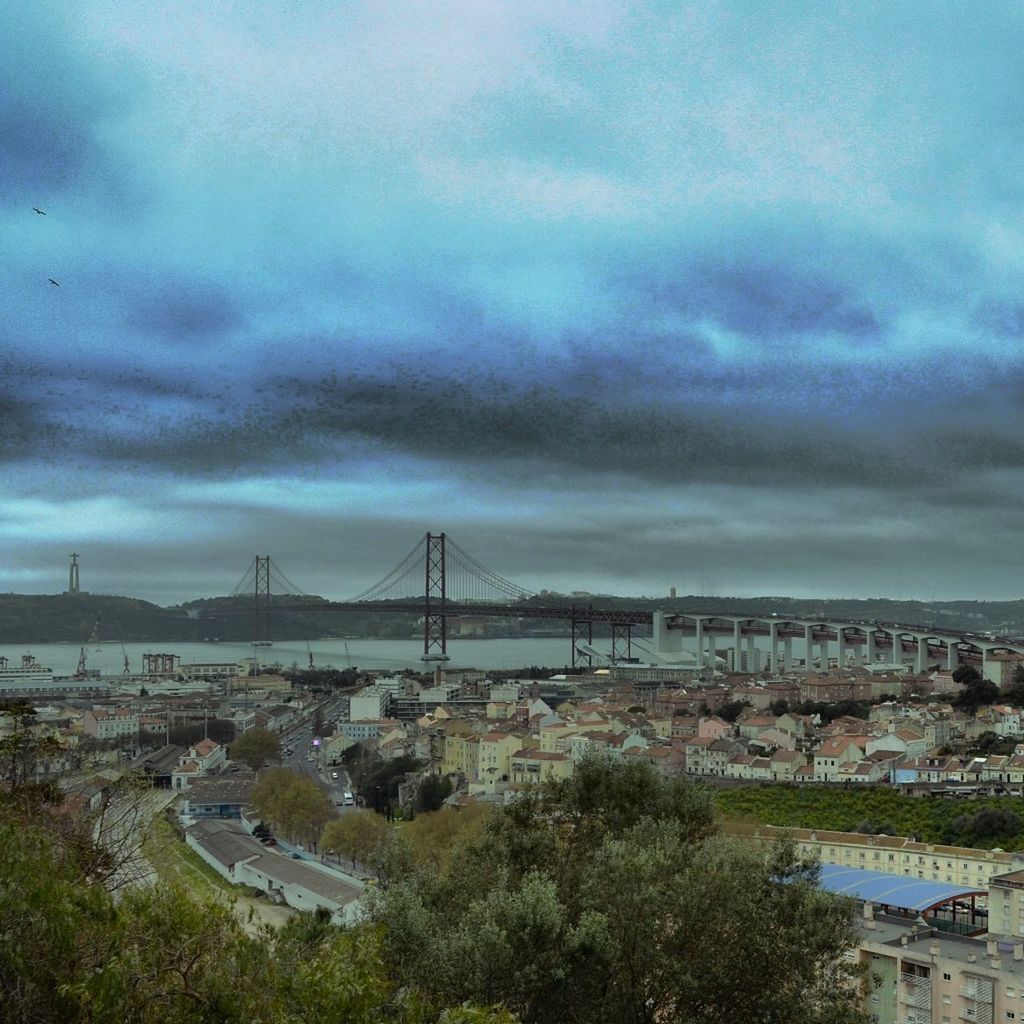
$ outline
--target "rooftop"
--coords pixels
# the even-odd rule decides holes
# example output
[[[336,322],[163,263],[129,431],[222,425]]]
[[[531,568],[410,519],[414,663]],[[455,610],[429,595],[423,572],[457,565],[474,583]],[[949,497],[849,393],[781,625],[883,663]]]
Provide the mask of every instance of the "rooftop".
[[[913,878],[901,875],[823,863],[821,867],[820,884],[823,889],[838,894],[855,897],[860,900],[907,910],[921,912],[952,900],[976,894],[986,895],[987,890]]]

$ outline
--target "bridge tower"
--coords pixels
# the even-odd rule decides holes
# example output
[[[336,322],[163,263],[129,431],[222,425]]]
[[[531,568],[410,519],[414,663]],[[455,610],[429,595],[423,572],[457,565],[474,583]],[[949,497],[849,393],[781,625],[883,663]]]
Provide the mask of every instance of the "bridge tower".
[[[70,556],[71,562],[69,568],[69,580],[67,594],[78,594],[80,590],[79,565],[78,561],[79,555],[73,552]]]
[[[446,568],[446,533],[435,534],[426,533],[424,609],[424,646],[423,661],[449,661],[446,650],[447,634],[447,591]]]
[[[253,643],[265,644],[271,642],[270,627],[271,577],[270,564],[270,556],[257,556],[255,560],[254,585],[255,610]]]

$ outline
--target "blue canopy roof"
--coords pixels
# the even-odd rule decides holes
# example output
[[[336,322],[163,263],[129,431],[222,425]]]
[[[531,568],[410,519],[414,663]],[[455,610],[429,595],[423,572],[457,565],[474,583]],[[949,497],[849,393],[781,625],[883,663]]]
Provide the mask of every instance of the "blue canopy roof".
[[[928,881],[907,876],[830,864],[821,864],[820,886],[827,891],[897,908],[921,912],[952,900],[977,894],[986,894],[986,890],[933,881]]]

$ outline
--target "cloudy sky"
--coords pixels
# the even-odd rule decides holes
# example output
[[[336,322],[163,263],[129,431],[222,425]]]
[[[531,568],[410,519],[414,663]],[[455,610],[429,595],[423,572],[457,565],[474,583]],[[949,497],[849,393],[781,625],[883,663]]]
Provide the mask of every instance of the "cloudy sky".
[[[268,552],[302,588],[342,599],[378,579],[428,530],[446,530],[477,558],[531,589],[696,593],[1008,598],[1024,593],[1024,195],[1024,13],[1013,3],[628,3],[622,2],[218,3],[60,2],[4,5],[0,29],[0,591],[61,591],[70,550],[82,554],[82,588],[167,602],[231,591],[256,553]]]

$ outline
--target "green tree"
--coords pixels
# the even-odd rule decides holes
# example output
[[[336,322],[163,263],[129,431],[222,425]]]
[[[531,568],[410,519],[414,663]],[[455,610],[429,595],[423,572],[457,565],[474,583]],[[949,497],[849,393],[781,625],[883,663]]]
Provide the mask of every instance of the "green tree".
[[[385,948],[401,982],[423,989],[444,1003],[472,998],[506,1006],[528,1024],[682,1021],[720,1022],[784,1020],[796,1024],[865,1021],[856,984],[861,972],[843,957],[856,942],[854,905],[819,890],[815,865],[801,861],[791,844],[769,852],[716,837],[709,793],[685,780],[663,780],[645,764],[620,765],[592,757],[583,761],[572,779],[548,785],[495,813],[457,840],[445,865],[399,866],[369,898],[371,918],[385,925]]]
[[[319,841],[323,827],[338,814],[324,790],[308,777],[286,768],[269,769],[262,773],[252,796],[252,804],[263,819],[280,834],[294,841],[315,844]]]
[[[730,723],[734,723],[745,709],[751,706],[749,700],[739,700],[725,703],[719,707],[716,713],[719,717]]]
[[[415,809],[419,812],[434,812],[439,810],[447,797],[451,794],[452,788],[450,779],[432,774],[425,775],[418,788],[415,803]]]
[[[243,762],[254,771],[258,771],[269,762],[280,763],[282,759],[280,739],[276,734],[264,728],[253,728],[237,739],[229,748],[230,759]]]
[[[339,1024],[514,1024],[507,1011],[474,1005],[447,1007],[397,983],[385,967],[382,934],[371,925],[339,930],[313,915],[304,915],[279,930],[249,931],[228,902],[199,902],[174,886],[127,890],[116,903],[108,891],[91,880],[87,868],[17,803],[0,804],[0,1019],[31,1024],[97,1024],[114,1021],[135,1024],[294,1024],[299,1021]]]
[[[365,866],[371,863],[378,849],[391,828],[386,821],[373,811],[360,809],[347,812],[327,823],[321,837],[321,847],[324,852],[342,855],[350,858],[353,868],[358,864]]]
[[[961,665],[952,674],[953,678],[963,686],[960,692],[953,698],[952,703],[954,707],[969,714],[975,714],[981,707],[991,705],[999,700],[1000,692],[996,684],[982,677],[981,673],[971,666]]]

